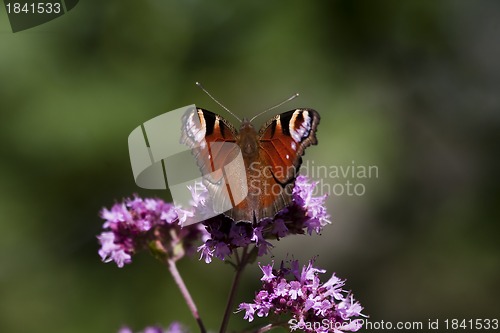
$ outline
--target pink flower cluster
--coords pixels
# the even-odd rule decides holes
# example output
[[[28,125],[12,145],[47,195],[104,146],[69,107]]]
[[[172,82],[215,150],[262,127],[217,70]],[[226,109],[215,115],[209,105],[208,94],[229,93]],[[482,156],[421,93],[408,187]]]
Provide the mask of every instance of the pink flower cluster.
[[[123,202],[114,204],[109,210],[104,208],[99,215],[105,220],[103,227],[104,231],[97,237],[101,246],[98,253],[104,262],[114,261],[118,267],[122,267],[126,264],[130,263],[132,254],[144,249],[150,249],[153,244],[155,251],[170,251],[169,255],[173,255],[172,250],[177,249],[176,257],[186,254],[193,254],[195,250],[194,242],[200,239],[204,233],[204,228],[198,224],[181,228],[177,211],[174,206],[160,199],[142,198],[136,196],[132,198],[127,198]],[[177,245],[181,245],[182,252],[178,251]]]
[[[280,269],[273,271],[273,265],[260,266],[263,273],[261,290],[257,292],[253,303],[241,303],[238,311],[245,311],[244,318],[251,322],[255,316],[266,317],[271,313],[279,315],[288,314],[292,316],[294,325],[291,329],[298,328],[306,332],[324,333],[331,332],[337,333],[349,331],[353,332],[361,329],[362,323],[357,317],[363,316],[361,304],[355,301],[351,293],[343,289],[345,281],[338,278],[335,274],[325,283],[321,282],[318,275],[326,271],[315,267],[312,260],[300,270],[298,261],[292,261],[290,267],[285,267],[282,262]]]
[[[325,205],[326,195],[313,196],[318,182],[313,182],[303,175],[297,177],[293,191],[293,200],[291,205],[283,209],[272,218],[263,219],[255,225],[248,223],[236,223],[231,219],[223,215],[219,215],[209,219],[204,222],[210,237],[198,250],[206,263],[210,263],[214,256],[222,260],[231,255],[235,249],[254,243],[258,249],[258,257],[267,254],[272,244],[265,239],[279,239],[290,235],[307,233],[311,235],[313,231],[319,234],[324,226],[329,223],[329,217]]]

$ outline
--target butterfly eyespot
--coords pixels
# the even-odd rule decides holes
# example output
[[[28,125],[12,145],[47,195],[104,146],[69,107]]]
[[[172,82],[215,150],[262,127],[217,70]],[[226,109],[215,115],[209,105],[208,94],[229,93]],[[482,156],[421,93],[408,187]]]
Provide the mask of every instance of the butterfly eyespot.
[[[300,143],[305,138],[309,137],[312,125],[312,119],[309,114],[309,111],[302,111],[298,109],[293,113],[289,123],[289,128],[290,134],[295,141]]]

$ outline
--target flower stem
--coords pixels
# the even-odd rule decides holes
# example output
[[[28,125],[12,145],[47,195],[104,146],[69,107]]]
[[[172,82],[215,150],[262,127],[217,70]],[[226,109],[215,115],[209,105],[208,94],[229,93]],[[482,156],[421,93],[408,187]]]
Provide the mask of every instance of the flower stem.
[[[239,260],[236,270],[236,272],[230,292],[227,302],[222,323],[221,322],[220,333],[225,333],[229,322],[230,315],[232,311],[233,307],[234,299],[244,268],[247,264],[248,258],[247,254],[248,246],[243,248],[243,251],[241,256],[241,260]]]
[[[267,324],[269,325],[266,325],[257,330],[256,333],[263,333],[268,331],[274,328],[279,327],[272,324]]]
[[[180,290],[182,295],[184,298],[193,316],[197,322],[201,333],[206,333],[206,330],[199,314],[196,306],[182,278],[179,272],[173,259],[168,259],[167,262],[169,270],[173,278]]]
[[[263,333],[279,327],[286,327],[287,322],[281,322],[277,323],[271,323],[264,326],[253,332],[258,333]]]

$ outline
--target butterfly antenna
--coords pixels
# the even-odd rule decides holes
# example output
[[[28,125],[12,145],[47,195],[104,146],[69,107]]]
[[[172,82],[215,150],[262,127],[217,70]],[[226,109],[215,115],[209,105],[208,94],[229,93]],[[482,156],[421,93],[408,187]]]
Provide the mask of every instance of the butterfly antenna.
[[[240,122],[241,122],[241,119],[238,117],[227,108],[223,105],[216,99],[204,88],[200,82],[196,82],[196,85],[204,92],[215,102],[221,107],[234,117]]]
[[[250,122],[252,121],[259,116],[269,111],[279,107],[284,104],[294,99],[299,96],[298,92],[287,99],[274,106],[269,108],[258,114],[252,118],[251,118]]]

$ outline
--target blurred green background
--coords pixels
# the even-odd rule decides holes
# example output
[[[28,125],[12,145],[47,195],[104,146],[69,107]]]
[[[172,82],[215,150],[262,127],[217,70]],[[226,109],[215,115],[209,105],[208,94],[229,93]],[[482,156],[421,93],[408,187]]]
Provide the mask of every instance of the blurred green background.
[[[121,269],[99,262],[96,237],[102,224],[97,211],[131,194],[168,196],[164,193],[137,189],[132,177],[127,146],[127,135],[139,124],[157,115],[193,103],[223,115],[235,122],[193,84],[198,80],[238,116],[252,116],[298,91],[301,97],[256,121],[259,125],[276,113],[299,107],[318,109],[322,118],[318,131],[319,146],[309,148],[304,158],[318,165],[377,165],[379,178],[355,181],[366,185],[365,196],[329,196],[328,205],[333,222],[321,236],[288,238],[275,243],[274,259],[279,261],[288,254],[304,261],[318,254],[317,265],[344,278],[373,321],[424,321],[435,318],[452,319],[499,318],[500,245],[499,232],[500,46],[500,3],[496,1],[252,1],[83,1],[68,14],[36,28],[12,34],[4,9],[0,13],[0,332],[115,332],[125,323],[137,330],[151,324],[166,325],[179,319],[195,332],[197,328],[166,269],[145,253],[134,257],[134,263]],[[217,331],[232,277],[232,269],[218,260],[209,265],[194,258],[178,263],[208,328]],[[250,301],[259,285],[260,269],[255,264],[246,271],[237,301]],[[230,329],[248,327],[241,313],[232,317]],[[326,183],[346,182],[342,179],[326,179]]]

